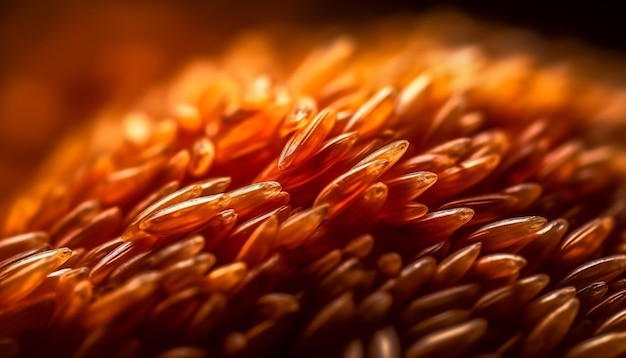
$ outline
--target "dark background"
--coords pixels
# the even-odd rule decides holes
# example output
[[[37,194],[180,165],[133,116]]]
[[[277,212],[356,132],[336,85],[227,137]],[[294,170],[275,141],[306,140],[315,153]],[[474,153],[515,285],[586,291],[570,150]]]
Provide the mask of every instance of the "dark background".
[[[626,53],[624,17],[617,3],[590,2],[586,5],[571,1],[563,4],[499,1],[351,1],[208,0],[200,1],[156,0],[148,1],[18,0],[14,1],[0,1],[0,214],[3,199],[14,196],[18,188],[28,182],[34,170],[62,135],[112,102],[134,98],[153,82],[171,73],[186,58],[218,48],[239,30],[271,23],[288,22],[312,27],[336,23],[359,23],[394,14],[420,14],[436,8],[458,9],[477,19],[530,29],[545,37],[558,39],[573,38],[609,52]]]

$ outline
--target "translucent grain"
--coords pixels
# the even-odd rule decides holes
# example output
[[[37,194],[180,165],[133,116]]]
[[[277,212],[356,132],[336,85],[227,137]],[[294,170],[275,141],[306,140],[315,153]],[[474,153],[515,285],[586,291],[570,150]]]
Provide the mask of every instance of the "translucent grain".
[[[479,316],[491,319],[502,319],[512,314],[533,298],[536,295],[549,284],[549,276],[540,274],[522,279],[510,285],[495,289],[486,293],[478,299],[473,308],[474,312]]]
[[[328,205],[329,209],[328,217],[332,216],[342,209],[347,204],[376,180],[384,171],[388,165],[388,161],[384,160],[376,160],[352,169],[346,173],[340,176],[327,185],[318,195],[314,202],[314,206]]]
[[[557,263],[565,267],[571,267],[582,262],[592,254],[599,248],[610,233],[614,226],[614,219],[605,217],[595,219],[578,228],[566,236],[557,253],[555,259]]]
[[[430,201],[437,201],[452,197],[460,193],[478,183],[490,174],[493,169],[497,166],[501,158],[497,155],[489,155],[475,159],[467,160],[462,162],[458,165],[445,170],[439,174],[438,182],[432,187],[435,188],[429,191],[430,195],[426,195]]]
[[[43,252],[26,258],[15,263],[5,268],[0,271],[0,303],[3,305],[8,305],[16,302],[25,297],[44,281],[47,275],[51,273],[69,259],[72,251],[68,248],[62,248]]]
[[[519,273],[519,272],[527,263],[526,259],[520,256],[508,254],[491,254],[478,258],[468,273],[468,277],[476,277],[493,279],[507,277],[511,277]]]
[[[374,239],[370,234],[365,234],[356,237],[348,242],[342,250],[342,254],[347,257],[366,258],[374,247]]]
[[[620,332],[618,333],[607,333],[590,338],[578,344],[566,352],[565,357],[570,358],[597,357],[616,357],[626,352],[626,332]]]
[[[626,271],[626,255],[615,255],[611,256],[607,256],[596,260],[590,261],[580,266],[573,270],[560,282],[559,286],[573,286],[579,289],[591,283],[599,281],[604,281],[608,282],[617,277],[625,271]]]
[[[460,324],[467,321],[471,318],[471,310],[457,310],[453,309],[428,317],[409,328],[404,334],[405,338],[408,342],[414,342],[426,335],[430,333],[447,328],[454,325]]]
[[[426,171],[420,171],[407,174],[401,176],[384,182],[387,187],[389,192],[388,197],[388,202],[411,201],[418,197],[432,186],[437,180],[437,175],[434,173]]]
[[[434,332],[422,338],[410,346],[407,350],[405,356],[408,357],[453,357],[461,355],[483,336],[487,329],[487,322],[483,319],[475,319]]]
[[[233,209],[237,213],[240,218],[244,217],[252,212],[256,206],[279,194],[281,191],[281,186],[278,182],[268,182],[256,183],[233,190],[224,195],[229,198],[229,202],[227,203],[227,207]]]
[[[235,261],[241,261],[246,262],[249,266],[253,266],[261,262],[267,258],[276,244],[278,229],[278,221],[275,215],[271,215],[267,220],[257,227],[240,250],[239,253],[235,259]]]
[[[234,291],[241,284],[243,279],[248,272],[248,268],[246,264],[241,262],[238,262],[217,268],[210,272],[207,276],[206,282],[207,286],[211,291],[227,293]]]
[[[409,142],[405,140],[399,140],[391,143],[375,151],[363,159],[354,166],[357,167],[370,163],[377,160],[384,160],[388,161],[388,166],[386,169],[395,165],[407,151],[409,146]],[[424,179],[428,180],[432,180],[432,176]]]
[[[199,197],[202,191],[201,187],[194,185],[190,185],[168,195],[150,205],[142,211],[135,217],[132,219],[131,223],[122,236],[122,240],[127,241],[132,239],[134,234],[139,230],[139,223],[148,216],[160,210],[185,201]]]
[[[571,298],[546,316],[529,334],[526,338],[521,349],[521,354],[524,356],[542,357],[549,356],[556,349],[558,345],[565,336],[570,328],[578,312],[579,302],[576,298]]]
[[[315,99],[308,97],[299,97],[296,101],[291,112],[287,116],[281,127],[281,134],[283,136],[300,129],[307,125],[317,113],[317,105]]]
[[[121,231],[122,225],[122,217],[121,210],[117,207],[113,207],[97,214],[87,222],[79,229],[58,240],[56,247],[66,246],[78,248],[82,247],[88,250],[98,246],[102,243],[108,241]]]
[[[410,303],[402,313],[401,317],[403,322],[408,325],[413,325],[427,318],[451,309],[463,309],[470,308],[478,297],[481,288],[476,284],[468,284],[453,287],[437,291],[421,297]]]
[[[475,212],[468,208],[452,209],[432,212],[412,222],[404,229],[399,229],[403,231],[406,230],[412,233],[417,234],[414,242],[408,241],[411,237],[402,239],[407,240],[406,244],[412,246],[420,246],[422,247],[438,243],[449,237],[457,230],[471,220]]]
[[[206,223],[229,204],[231,198],[224,194],[218,194],[216,195],[208,196],[192,199],[167,207],[147,216],[139,225],[140,229],[154,235],[174,235],[189,232],[201,226]]]
[[[470,243],[481,242],[483,251],[489,253],[504,249],[522,241],[531,240],[538,235],[539,230],[546,225],[548,221],[542,217],[533,216],[529,217],[521,217],[503,220],[492,223],[482,227],[473,233],[463,239],[463,243]]]
[[[109,293],[90,305],[85,313],[84,320],[84,325],[91,328],[101,325],[117,317],[133,307],[141,303],[151,295],[157,288],[157,282],[162,275],[153,272],[143,274],[134,278],[126,284]]]
[[[386,253],[380,256],[377,262],[377,267],[379,272],[388,277],[392,277],[397,275],[400,271],[402,267],[402,259],[399,254],[394,252],[389,252],[391,253]]]
[[[478,242],[457,251],[447,256],[437,267],[433,280],[433,284],[438,287],[447,287],[453,285],[463,278],[472,266],[481,251],[482,243]]]
[[[522,320],[527,328],[533,328],[551,312],[556,310],[571,299],[575,297],[576,291],[574,287],[570,287],[568,286],[548,293],[530,302],[524,309],[524,314]]]
[[[50,239],[47,233],[43,232],[33,232],[6,238],[5,238],[0,241],[0,262],[26,251],[45,247]]]
[[[284,170],[293,165],[296,166],[307,160],[310,156],[321,148],[325,139],[331,131],[336,121],[336,113],[331,110],[323,110],[301,129],[294,133],[283,149],[278,161],[278,169]]]
[[[413,118],[423,110],[428,99],[429,91],[432,84],[432,78],[427,74],[421,74],[413,79],[410,83],[405,86],[399,94],[396,103],[396,111],[399,117],[405,120],[408,120]]]
[[[319,310],[319,312],[306,327],[300,338],[300,344],[312,348],[316,345],[319,350],[318,344],[334,340],[334,335],[340,333],[343,326],[348,320],[354,309],[353,297],[351,291],[346,293],[335,299]]]
[[[402,348],[396,331],[393,326],[387,326],[375,332],[372,337],[368,346],[369,356],[373,358],[398,358],[402,357]]]
[[[279,227],[276,240],[277,247],[287,249],[292,249],[301,244],[320,224],[327,216],[329,209],[328,205],[320,205],[318,206],[304,210],[286,219]]]
[[[344,131],[356,131],[360,137],[366,138],[370,137],[381,129],[392,114],[394,110],[394,103],[397,93],[393,87],[384,87],[377,92],[360,107],[352,116],[344,128]]]
[[[215,155],[215,147],[211,140],[207,138],[199,138],[193,145],[191,151],[191,157],[188,169],[190,174],[195,177],[200,177],[206,175],[210,171]]]
[[[598,327],[594,334],[599,335],[607,333],[625,331],[626,329],[626,308],[614,314],[605,320],[600,327]]]
[[[50,237],[59,238],[64,236],[75,230],[90,220],[96,214],[101,211],[102,205],[99,200],[88,200],[78,205],[57,222],[54,226],[50,228]]]

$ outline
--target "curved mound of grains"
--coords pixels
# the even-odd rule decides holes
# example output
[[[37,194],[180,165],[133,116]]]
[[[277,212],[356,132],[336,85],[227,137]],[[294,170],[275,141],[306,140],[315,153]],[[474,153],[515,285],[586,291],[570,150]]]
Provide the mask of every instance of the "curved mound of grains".
[[[382,357],[525,356],[607,357],[626,353],[626,151],[619,139],[625,112],[613,111],[613,121],[606,121],[614,90],[608,82],[596,81],[577,63],[515,51],[498,51],[493,39],[483,34],[470,42],[447,42],[433,35],[441,27],[427,21],[414,28],[401,21],[377,26],[329,42],[306,33],[245,36],[220,58],[197,62],[173,82],[154,91],[111,131],[97,131],[88,150],[73,139],[62,145],[42,178],[26,197],[16,201],[3,229],[0,244],[0,356],[142,357],[256,357],[305,356]]]

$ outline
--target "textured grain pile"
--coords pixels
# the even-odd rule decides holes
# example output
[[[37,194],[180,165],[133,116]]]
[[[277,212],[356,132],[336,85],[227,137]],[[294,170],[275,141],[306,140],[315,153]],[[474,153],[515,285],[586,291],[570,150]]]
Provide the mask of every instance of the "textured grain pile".
[[[481,37],[473,42],[449,43],[432,36],[438,25],[412,27],[401,21],[373,27],[331,40],[306,33],[245,35],[220,57],[195,62],[175,80],[155,90],[131,111],[95,132],[87,150],[69,139],[25,196],[15,201],[0,238],[0,356],[157,357],[214,357],[299,356],[384,357],[523,356],[608,357],[626,353],[626,228],[625,151],[617,129],[621,122],[596,119],[611,106],[613,86],[595,79],[584,65],[522,51],[494,51],[494,39]],[[504,35],[495,44],[507,43]]]

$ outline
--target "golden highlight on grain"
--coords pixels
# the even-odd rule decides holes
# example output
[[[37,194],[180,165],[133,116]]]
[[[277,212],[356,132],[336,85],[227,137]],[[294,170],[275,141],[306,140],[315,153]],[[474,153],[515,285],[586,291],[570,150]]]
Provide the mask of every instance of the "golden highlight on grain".
[[[64,163],[63,155],[47,168],[76,168],[70,172],[46,172],[16,200],[0,231],[0,356],[147,357],[426,357],[513,356],[612,357],[626,353],[626,113],[615,84],[600,77],[602,61],[577,61],[578,50],[560,57],[545,45],[514,50],[505,47],[520,36],[465,20],[458,22],[472,34],[453,41],[443,25],[459,17],[432,17],[413,21],[395,20],[351,30],[332,39],[297,28],[293,34],[270,32],[245,35],[221,56],[204,59],[133,106],[133,113],[117,115],[118,141],[96,132],[110,148],[85,150],[82,163]]]

